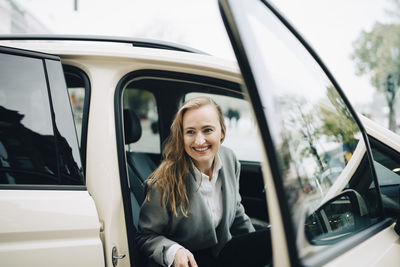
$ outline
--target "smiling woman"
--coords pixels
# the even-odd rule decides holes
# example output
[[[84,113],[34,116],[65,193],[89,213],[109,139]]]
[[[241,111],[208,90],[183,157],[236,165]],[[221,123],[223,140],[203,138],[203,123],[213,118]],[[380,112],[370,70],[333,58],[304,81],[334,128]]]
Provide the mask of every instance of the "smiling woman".
[[[165,266],[173,265],[178,266],[221,266],[225,259],[216,257],[231,240],[233,236],[247,234],[255,230],[249,218],[245,213],[239,192],[239,183],[240,165],[233,152],[229,149],[221,146],[225,133],[225,127],[223,115],[218,105],[208,97],[198,97],[186,101],[178,111],[171,127],[171,134],[164,149],[164,160],[150,177],[147,197],[141,208],[136,242],[140,250],[148,257],[150,262]]]

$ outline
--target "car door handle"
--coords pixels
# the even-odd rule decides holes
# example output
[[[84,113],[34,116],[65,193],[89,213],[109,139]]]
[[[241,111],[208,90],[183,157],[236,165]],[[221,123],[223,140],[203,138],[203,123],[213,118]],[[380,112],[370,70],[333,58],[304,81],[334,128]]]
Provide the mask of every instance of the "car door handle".
[[[123,254],[118,255],[118,251],[116,247],[114,246],[112,249],[112,262],[114,267],[116,267],[118,262],[118,260],[125,258],[126,256],[127,255]]]

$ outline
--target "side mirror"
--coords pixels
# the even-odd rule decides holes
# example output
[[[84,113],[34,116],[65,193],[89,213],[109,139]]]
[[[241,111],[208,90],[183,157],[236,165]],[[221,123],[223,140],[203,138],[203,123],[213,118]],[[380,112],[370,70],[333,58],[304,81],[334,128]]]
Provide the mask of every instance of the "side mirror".
[[[314,245],[327,245],[335,243],[355,233],[360,229],[365,229],[365,224],[369,224],[369,212],[366,204],[362,196],[356,191],[351,189],[347,189],[325,203],[310,215],[307,218],[305,224],[305,233],[309,242]]]

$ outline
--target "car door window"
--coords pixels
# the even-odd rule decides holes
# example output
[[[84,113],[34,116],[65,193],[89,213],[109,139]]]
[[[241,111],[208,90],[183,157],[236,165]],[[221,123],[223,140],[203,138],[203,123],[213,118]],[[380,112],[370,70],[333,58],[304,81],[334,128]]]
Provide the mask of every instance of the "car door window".
[[[82,87],[73,87],[75,88],[70,87],[69,89],[68,87],[68,91],[70,98],[72,108],[74,119],[76,129],[79,142],[81,146],[81,143],[82,125],[84,100],[85,96],[85,89]]]
[[[86,157],[86,149],[87,133],[88,121],[90,98],[90,82],[88,77],[84,71],[76,67],[68,65],[63,65],[63,69],[66,82],[75,124],[75,128],[78,140],[83,167],[85,167]]]
[[[236,52],[250,96],[257,111],[265,116],[265,126],[263,136],[275,184],[284,191],[277,192],[279,201],[288,205],[280,205],[286,229],[287,240],[295,240],[296,247],[289,244],[290,253],[304,259],[317,256],[317,252],[361,231],[380,220],[381,212],[379,208],[380,197],[376,189],[370,189],[370,184],[376,182],[372,171],[363,136],[351,111],[326,72],[291,31],[273,12],[267,3],[255,0],[250,3],[242,1],[229,1],[231,20],[225,20],[229,25]],[[335,225],[329,225],[329,219],[340,218]],[[346,221],[347,215],[358,218]],[[324,219],[324,223],[318,224],[320,218]],[[323,263],[324,257],[318,257]]]
[[[76,136],[73,123],[60,61],[51,57],[44,59],[33,53],[19,55],[19,51],[7,50],[0,54],[0,142],[0,161],[1,165],[0,178],[0,184],[51,185],[83,185],[83,177],[78,147],[76,141]]]
[[[88,115],[89,106],[90,88],[90,84],[88,76],[80,69],[76,67],[68,65],[63,65],[63,69],[66,82],[72,110],[73,114],[74,121],[79,143],[81,147],[85,145],[85,140]]]

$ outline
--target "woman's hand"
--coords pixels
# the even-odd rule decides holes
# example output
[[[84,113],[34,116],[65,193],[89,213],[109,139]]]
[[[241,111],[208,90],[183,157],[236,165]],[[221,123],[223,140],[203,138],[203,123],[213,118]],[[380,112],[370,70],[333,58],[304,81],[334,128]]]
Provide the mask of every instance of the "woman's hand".
[[[175,255],[174,262],[174,267],[197,267],[197,264],[192,253],[188,250],[184,248],[179,248]]]

